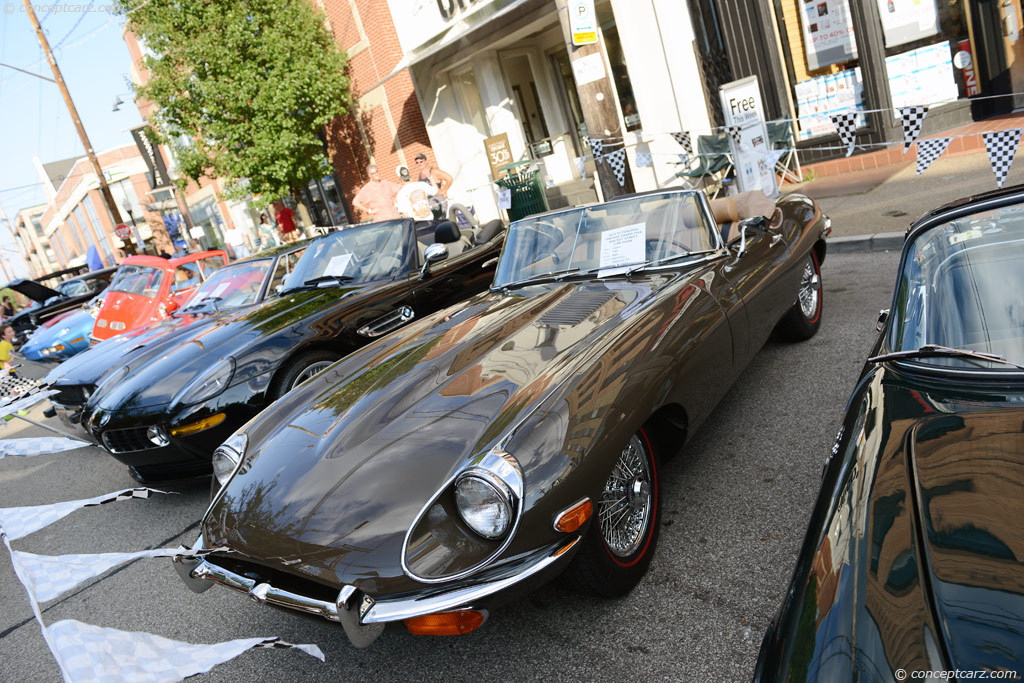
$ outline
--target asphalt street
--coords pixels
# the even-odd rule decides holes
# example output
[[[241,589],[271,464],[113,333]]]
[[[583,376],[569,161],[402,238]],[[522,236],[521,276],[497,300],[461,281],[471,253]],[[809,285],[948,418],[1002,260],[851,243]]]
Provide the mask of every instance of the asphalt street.
[[[822,329],[811,341],[795,344],[768,343],[741,376],[715,413],[680,455],[662,466],[663,525],[657,552],[646,579],[625,599],[603,600],[582,596],[554,583],[491,615],[484,627],[470,635],[451,638],[415,637],[400,628],[387,632],[369,650],[353,650],[340,627],[257,605],[240,594],[216,586],[199,596],[184,588],[167,559],[141,560],[107,573],[43,608],[47,623],[68,619],[196,643],[275,635],[294,643],[315,643],[326,653],[326,664],[295,651],[263,650],[247,653],[204,676],[209,681],[268,680],[296,681],[515,680],[688,680],[739,681],[750,679],[763,632],[782,599],[817,491],[822,465],[833,441],[847,399],[874,337],[878,310],[889,306],[898,256],[894,251],[830,255],[823,266],[825,308]],[[208,484],[193,482],[166,487],[177,494],[80,510],[52,526],[13,543],[15,549],[46,554],[115,552],[191,544],[208,500]],[[0,507],[31,505],[89,497],[135,485],[124,468],[98,448],[85,448],[60,454],[0,459]],[[60,673],[47,648],[5,551],[0,556],[0,681],[59,681]],[[1,438],[44,434],[17,418],[0,431]],[[43,419],[39,406],[28,417]]]

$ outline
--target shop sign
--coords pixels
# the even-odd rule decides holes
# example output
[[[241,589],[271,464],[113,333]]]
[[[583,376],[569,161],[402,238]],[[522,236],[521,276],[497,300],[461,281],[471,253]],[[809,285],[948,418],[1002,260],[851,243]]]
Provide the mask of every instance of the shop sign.
[[[886,47],[893,47],[936,35],[940,32],[940,23],[936,0],[877,0]]]
[[[567,7],[573,44],[578,46],[598,43],[598,34],[596,14],[593,0],[571,0]]]
[[[511,4],[511,0],[388,0],[388,4],[400,43],[405,53],[409,54],[447,32],[451,34],[443,36],[445,40],[456,38],[483,23],[497,10],[507,5]]]
[[[154,145],[146,133],[148,125],[144,124],[131,129],[131,133],[149,171],[151,190],[170,188],[171,183],[166,166],[157,146]]]
[[[508,170],[499,170],[513,162],[513,158],[507,134],[503,133],[484,140],[487,157],[490,167],[492,178],[496,180],[503,178],[507,175]]]
[[[726,125],[740,127],[739,142],[730,135],[730,144],[737,178],[738,190],[743,191],[762,190],[767,196],[774,196],[778,192],[774,167],[774,160],[769,143],[762,100],[756,75],[723,85],[720,89],[720,94]]]
[[[967,38],[959,42],[959,51],[954,62],[956,66],[962,70],[963,79],[966,93],[968,97],[978,96],[981,92],[973,62],[970,42]]]
[[[808,71],[815,71],[835,63],[841,63],[857,58],[857,51],[854,39],[854,29],[848,0],[820,0],[816,2],[804,2],[801,19]]]

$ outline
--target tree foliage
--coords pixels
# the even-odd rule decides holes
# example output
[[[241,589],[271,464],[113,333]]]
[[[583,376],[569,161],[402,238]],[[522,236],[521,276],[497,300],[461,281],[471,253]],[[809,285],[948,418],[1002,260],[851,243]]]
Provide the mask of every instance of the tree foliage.
[[[325,24],[323,13],[308,0],[152,0],[140,4],[137,0],[118,0],[120,10],[127,13],[127,24],[144,45],[144,66],[150,73],[148,82],[138,88],[139,98],[156,103],[160,141],[173,147],[181,175],[196,180],[203,176],[229,180],[229,195],[260,194],[268,200],[278,198],[322,175],[329,169],[319,134],[323,126],[347,112],[350,104],[349,81],[345,74],[346,56],[340,51]]]

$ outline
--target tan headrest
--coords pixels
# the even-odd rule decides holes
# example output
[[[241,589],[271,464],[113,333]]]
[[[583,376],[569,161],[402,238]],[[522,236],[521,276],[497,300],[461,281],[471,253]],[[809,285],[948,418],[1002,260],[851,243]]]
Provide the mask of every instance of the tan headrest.
[[[775,203],[760,190],[740,193],[732,197],[738,207],[739,220],[760,216],[770,220],[773,217],[776,207]]]
[[[722,225],[739,220],[739,207],[733,197],[723,197],[709,202],[714,218],[717,224]]]

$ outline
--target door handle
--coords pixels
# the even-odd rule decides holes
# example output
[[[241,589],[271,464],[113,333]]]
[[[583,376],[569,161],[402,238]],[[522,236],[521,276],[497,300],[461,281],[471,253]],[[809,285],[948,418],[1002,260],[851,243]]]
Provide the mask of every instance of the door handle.
[[[376,338],[396,329],[413,319],[415,316],[413,309],[408,306],[404,306],[389,313],[365,325],[357,330],[357,334],[370,338]]]
[[[777,245],[782,239],[782,235],[781,234],[777,234],[772,237],[770,244],[770,248],[771,248]]]

